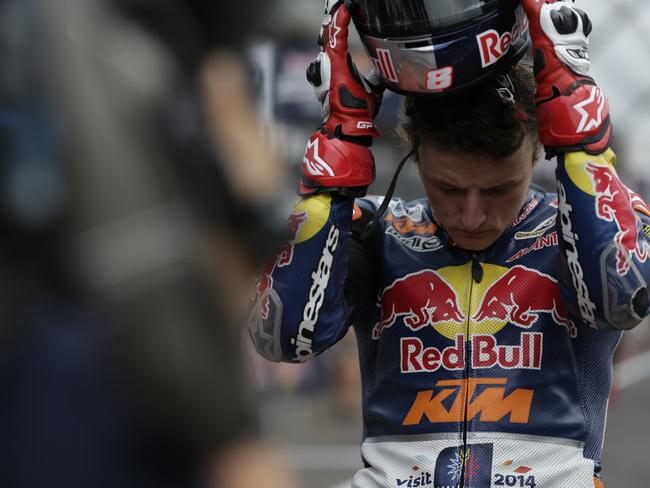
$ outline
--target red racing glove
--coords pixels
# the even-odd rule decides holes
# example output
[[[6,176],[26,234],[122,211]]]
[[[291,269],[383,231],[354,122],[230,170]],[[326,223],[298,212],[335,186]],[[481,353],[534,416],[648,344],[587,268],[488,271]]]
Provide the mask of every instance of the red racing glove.
[[[535,72],[537,84],[538,122],[540,140],[550,154],[566,150],[583,150],[591,154],[600,154],[609,147],[612,137],[612,127],[610,122],[609,105],[605,94],[587,74],[589,70],[588,36],[593,28],[587,15],[568,1],[542,0],[521,0],[529,20],[529,28],[533,45]]]
[[[374,120],[380,106],[383,90],[379,85],[361,77],[348,54],[348,31],[352,16],[342,0],[327,0],[324,20],[319,41],[321,52],[307,70],[307,76],[323,106],[323,122],[310,138],[303,160],[303,176],[297,193],[306,195],[321,191],[338,191],[353,196],[363,196],[368,185],[374,181],[375,175],[374,159],[370,148],[373,138],[379,136]]]

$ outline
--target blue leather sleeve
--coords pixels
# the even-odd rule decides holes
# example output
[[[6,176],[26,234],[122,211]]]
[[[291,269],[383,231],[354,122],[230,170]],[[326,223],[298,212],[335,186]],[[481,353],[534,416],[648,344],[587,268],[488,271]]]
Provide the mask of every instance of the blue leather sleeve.
[[[560,241],[561,249],[560,283],[563,300],[574,316],[593,327],[600,329],[630,329],[637,325],[648,313],[650,273],[650,210],[640,197],[629,190],[620,180],[615,169],[615,154],[609,150],[595,157],[582,152],[570,152],[559,157],[557,171],[559,206],[558,226],[562,237]]]
[[[344,305],[344,287],[348,272],[349,258],[350,231],[353,209],[353,199],[335,194],[323,194],[299,200],[289,221],[292,240],[268,264],[258,283],[256,296],[249,320],[249,330],[257,350],[264,357],[273,361],[303,362],[332,346],[345,335],[351,319],[351,310]]]

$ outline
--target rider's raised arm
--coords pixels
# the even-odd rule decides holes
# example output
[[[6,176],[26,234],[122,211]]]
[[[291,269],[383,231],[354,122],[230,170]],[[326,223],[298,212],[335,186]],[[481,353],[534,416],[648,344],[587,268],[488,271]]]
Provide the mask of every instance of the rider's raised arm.
[[[258,284],[255,304],[250,317],[249,328],[258,352],[272,361],[304,361],[325,350],[344,336],[355,311],[353,303],[358,301],[359,293],[345,286],[347,281],[357,288],[358,279],[348,280],[354,197],[363,196],[375,175],[374,160],[370,148],[373,138],[379,135],[374,122],[381,99],[381,89],[360,76],[349,59],[347,41],[351,16],[342,1],[328,1],[319,42],[322,51],[308,69],[308,78],[323,106],[324,120],[308,141],[302,164],[302,178],[298,192],[303,198],[297,203],[289,220],[291,238],[276,257],[270,260]],[[356,278],[363,272],[359,267],[363,259],[351,268]],[[354,244],[353,256],[363,255],[363,249]],[[357,296],[352,300],[345,300],[346,293]]]
[[[587,75],[590,65],[587,37],[593,29],[587,15],[569,2],[541,3],[534,0],[523,0],[529,19],[535,62],[540,140],[548,152],[558,157],[557,171],[559,203],[558,227],[562,252],[560,278],[563,299],[574,315],[593,327],[604,329],[629,329],[637,325],[648,313],[650,273],[650,210],[640,197],[629,190],[619,179],[615,169],[616,157],[610,148],[612,129],[607,98],[601,88]]]

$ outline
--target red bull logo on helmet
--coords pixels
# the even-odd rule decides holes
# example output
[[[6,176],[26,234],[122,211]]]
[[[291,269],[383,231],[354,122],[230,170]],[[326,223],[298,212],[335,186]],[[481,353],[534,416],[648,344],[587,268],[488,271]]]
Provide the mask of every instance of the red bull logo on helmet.
[[[528,21],[522,6],[519,6],[516,10],[516,21],[511,30],[500,34],[494,28],[477,35],[477,40],[481,57],[481,63],[483,68],[490,66],[497,62],[508,52],[512,44],[515,44],[522,36],[526,34],[528,26]]]

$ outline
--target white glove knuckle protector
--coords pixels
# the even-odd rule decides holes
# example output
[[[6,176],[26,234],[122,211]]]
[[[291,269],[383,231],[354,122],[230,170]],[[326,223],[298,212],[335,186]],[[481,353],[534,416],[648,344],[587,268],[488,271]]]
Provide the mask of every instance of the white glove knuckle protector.
[[[581,75],[587,75],[590,68],[590,61],[588,49],[589,45],[588,35],[591,30],[591,25],[586,14],[574,8],[570,2],[564,1],[551,4],[545,4],[542,8],[540,19],[543,31],[553,43],[558,58],[574,72]]]

